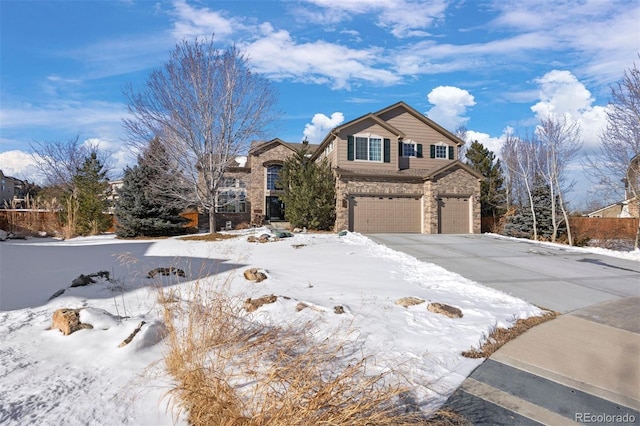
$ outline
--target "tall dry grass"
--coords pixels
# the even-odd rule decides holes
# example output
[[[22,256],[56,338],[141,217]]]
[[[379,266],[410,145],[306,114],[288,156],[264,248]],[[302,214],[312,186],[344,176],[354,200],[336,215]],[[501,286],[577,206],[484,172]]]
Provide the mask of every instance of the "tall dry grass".
[[[27,195],[24,200],[19,200],[15,199],[10,202],[5,202],[4,209],[0,210],[0,229],[18,234],[33,235],[37,235],[41,233],[45,233],[49,235],[56,235],[60,233],[62,226],[58,220],[57,205],[56,199],[50,200],[45,200]]]
[[[171,400],[178,413],[186,414],[190,424],[231,426],[278,425],[399,425],[431,424],[419,410],[402,406],[401,401],[411,399],[407,388],[395,370],[374,365],[375,360],[360,353],[358,340],[334,335],[318,341],[310,324],[282,326],[262,324],[243,309],[242,298],[230,295],[227,284],[208,287],[201,282],[185,294],[175,288],[160,290],[159,298],[168,330],[168,351],[165,357],[165,366],[175,380],[175,386],[170,392]]]

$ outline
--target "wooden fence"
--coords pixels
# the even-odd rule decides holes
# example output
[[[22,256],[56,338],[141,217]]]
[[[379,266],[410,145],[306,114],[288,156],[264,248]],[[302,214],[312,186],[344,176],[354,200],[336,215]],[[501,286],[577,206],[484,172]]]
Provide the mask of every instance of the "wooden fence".
[[[640,218],[600,218],[578,217],[571,217],[569,221],[572,233],[576,241],[587,238],[591,239],[606,240],[620,239],[621,240],[631,240],[635,239]]]
[[[17,209],[0,209],[0,229],[9,232],[31,234],[35,234],[39,232],[46,232],[50,234],[61,229],[63,225],[59,221],[58,212],[47,210]],[[185,212],[180,214],[190,221],[183,226],[186,228],[198,228],[198,212]],[[115,216],[112,215],[113,220],[113,224],[106,232],[115,232]]]
[[[583,241],[588,239],[607,240],[631,240],[635,239],[639,220],[638,218],[600,218],[578,217],[570,217],[569,220],[570,227],[575,241]],[[501,233],[499,218],[487,217],[482,217],[482,233],[486,232]]]

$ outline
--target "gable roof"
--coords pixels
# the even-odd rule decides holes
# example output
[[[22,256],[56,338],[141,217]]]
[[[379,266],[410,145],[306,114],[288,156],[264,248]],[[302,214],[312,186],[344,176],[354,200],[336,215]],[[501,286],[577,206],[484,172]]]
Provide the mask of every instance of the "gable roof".
[[[279,145],[281,145],[290,149],[295,152],[297,152],[306,144],[302,143],[296,143],[286,142],[278,138],[271,139],[273,140],[262,142],[257,142],[253,144],[249,151],[249,154],[258,155]],[[306,145],[308,148],[310,153],[314,154],[319,147],[319,144],[312,144],[308,143]]]
[[[431,180],[435,179],[439,175],[449,171],[450,170],[459,168],[465,170],[466,172],[479,179],[484,179],[483,175],[470,166],[464,163],[459,160],[455,160],[455,161],[448,164],[436,170],[430,172],[426,178],[426,179]]]
[[[333,138],[337,137],[338,133],[347,128],[355,124],[368,120],[373,121],[393,134],[397,135],[400,140],[406,136],[403,132],[381,118],[380,116],[395,109],[400,108],[439,133],[459,146],[463,145],[464,141],[438,124],[410,106],[403,101],[400,101],[373,113],[368,113],[355,119],[336,127],[329,131],[318,147],[316,152],[321,152],[325,145],[329,143]]]
[[[408,113],[435,130],[455,143],[459,146],[464,144],[465,142],[452,133],[412,107],[407,104],[403,101],[396,102],[397,103],[383,109],[375,113],[377,115],[381,115],[393,110],[397,108],[402,108]]]

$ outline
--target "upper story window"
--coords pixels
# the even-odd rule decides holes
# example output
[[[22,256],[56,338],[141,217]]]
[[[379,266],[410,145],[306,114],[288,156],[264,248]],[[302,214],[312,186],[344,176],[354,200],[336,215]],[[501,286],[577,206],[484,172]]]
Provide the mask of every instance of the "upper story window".
[[[355,159],[358,160],[371,161],[382,162],[382,138],[373,136],[369,137],[363,137],[355,136]]]
[[[412,140],[408,140],[406,141],[400,142],[399,147],[401,157],[405,157],[422,158],[423,156],[423,148],[422,144],[417,143]]]
[[[223,177],[220,182],[219,188],[245,188],[246,186],[245,182],[239,179],[232,177]]]
[[[402,144],[402,156],[405,157],[416,157],[416,144],[414,143],[409,142],[409,143],[406,142]]]
[[[282,169],[282,165],[269,165],[267,168],[267,190],[275,190],[282,189],[277,183],[279,175],[280,170]]]
[[[453,160],[455,153],[455,147],[447,145],[441,142],[435,145],[430,145],[430,158],[439,159],[446,159]]]
[[[435,158],[444,159],[448,158],[447,157],[447,146],[436,145],[435,148]]]
[[[390,139],[371,134],[361,134],[355,135],[349,135],[347,138],[347,161],[360,161],[379,162],[390,163],[391,143]]]

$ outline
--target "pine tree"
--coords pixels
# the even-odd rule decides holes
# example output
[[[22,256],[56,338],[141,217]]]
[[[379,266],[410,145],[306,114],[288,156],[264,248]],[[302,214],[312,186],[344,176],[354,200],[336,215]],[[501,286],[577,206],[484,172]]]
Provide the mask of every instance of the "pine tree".
[[[138,164],[131,168],[125,169],[123,184],[119,191],[119,197],[115,204],[116,228],[116,235],[125,238],[130,238],[140,236],[170,236],[185,233],[184,225],[188,220],[180,215],[181,209],[160,194],[153,192],[150,183],[159,181],[168,178],[166,169],[150,166],[150,151],[154,151],[154,158],[163,158],[157,153],[162,147],[157,140],[153,140],[145,153],[138,160]]]
[[[293,156],[286,160],[279,176],[279,182],[283,189],[283,193],[280,197],[285,204],[287,220],[295,227],[306,227],[310,229],[327,230],[331,229],[335,222],[335,178],[328,161],[324,160],[318,163],[310,159],[310,153],[306,141],[300,150]]]
[[[107,198],[109,185],[107,177],[107,171],[102,163],[97,157],[97,153],[94,151],[88,156],[72,178],[73,188],[73,192],[70,196],[77,204],[77,230],[80,235],[95,235],[105,231],[111,226],[111,219],[106,213],[108,206]]]
[[[481,184],[481,194],[480,198],[481,210],[482,217],[498,217],[503,215],[506,210],[506,190],[504,184],[505,181],[500,160],[495,158],[495,154],[477,141],[474,141],[466,151],[467,164],[472,167],[481,174],[484,178]]]

